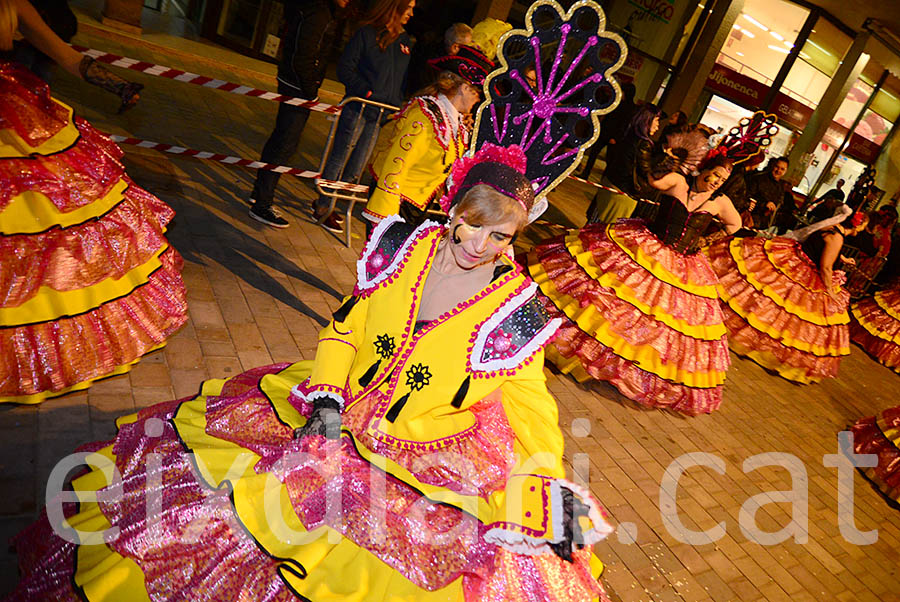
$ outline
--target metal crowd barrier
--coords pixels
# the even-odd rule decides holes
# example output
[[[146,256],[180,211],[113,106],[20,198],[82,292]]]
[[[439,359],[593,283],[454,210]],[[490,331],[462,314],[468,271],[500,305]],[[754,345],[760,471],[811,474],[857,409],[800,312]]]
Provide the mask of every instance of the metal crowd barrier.
[[[346,247],[351,247],[351,222],[353,210],[357,202],[367,202],[369,195],[369,188],[361,189],[360,182],[375,147],[380,130],[380,126],[369,146],[363,163],[364,167],[354,181],[315,179],[316,190],[322,195],[330,199],[328,209],[316,223],[321,225],[336,208],[337,200],[343,200],[348,202],[344,210],[344,243]],[[378,107],[378,123],[382,122],[386,112],[396,112],[399,107],[358,97],[348,97],[341,101],[338,106],[342,108],[349,103],[358,101],[362,106],[354,123],[354,130],[360,129],[367,106]],[[333,150],[334,138],[340,118],[334,118],[318,168],[320,175]],[[341,169],[343,173],[352,152],[348,152]]]

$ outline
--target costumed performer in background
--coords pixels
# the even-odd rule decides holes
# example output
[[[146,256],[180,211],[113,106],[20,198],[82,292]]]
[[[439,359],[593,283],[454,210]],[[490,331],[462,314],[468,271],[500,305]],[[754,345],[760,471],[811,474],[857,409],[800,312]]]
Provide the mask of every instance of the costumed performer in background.
[[[900,405],[884,410],[880,415],[860,419],[850,429],[853,435],[853,451],[857,454],[875,454],[878,459],[876,466],[860,468],[862,473],[890,502],[894,508],[900,508]]]
[[[862,213],[850,214],[850,207],[841,204],[838,215],[781,237],[770,239],[759,237],[727,239],[712,244],[707,252],[718,279],[730,349],[789,380],[800,383],[810,383],[837,376],[841,357],[849,354],[848,304],[850,294],[840,286],[844,281],[844,272],[834,269],[845,238],[862,230],[869,219]]]
[[[731,163],[722,155],[715,155],[700,166],[700,175],[686,177],[676,170],[650,183],[661,192],[659,211],[653,221],[621,220],[611,225],[595,224],[540,243],[529,256],[529,271],[540,287],[542,303],[552,316],[563,319],[563,325],[547,350],[547,356],[563,373],[571,373],[580,383],[592,379],[609,381],[626,397],[648,407],[666,408],[693,415],[713,411],[721,405],[722,387],[730,362],[715,285],[717,280],[697,242],[714,216],[720,219],[730,233],[740,229],[740,218],[728,198],[715,192],[731,172]]]
[[[73,116],[71,108],[50,97],[46,83],[15,63],[0,62],[0,301],[0,402],[37,403],[49,397],[88,387],[96,379],[127,371],[142,355],[161,346],[187,319],[186,293],[180,274],[181,258],[165,239],[165,227],[174,215],[170,207],[134,184],[125,174],[119,147],[80,118]],[[136,103],[140,86],[123,80],[89,57],[83,57],[53,34],[25,0],[0,0],[0,47],[8,48],[16,29],[68,71],[119,95],[122,110]]]
[[[871,356],[884,365],[900,374],[900,280],[895,280],[891,285],[853,303],[851,309],[850,337]]]
[[[487,74],[493,69],[493,64],[477,49],[461,44],[457,54],[428,61],[430,65],[441,70],[436,83],[426,88],[408,102],[392,119],[392,130],[386,144],[375,151],[371,165],[374,188],[362,216],[368,220],[367,235],[376,223],[388,216],[399,214],[409,223],[417,225],[425,220],[429,206],[440,197],[451,166],[462,154],[469,144],[470,132],[463,122],[463,115],[470,113],[475,105],[481,101],[481,87]]]

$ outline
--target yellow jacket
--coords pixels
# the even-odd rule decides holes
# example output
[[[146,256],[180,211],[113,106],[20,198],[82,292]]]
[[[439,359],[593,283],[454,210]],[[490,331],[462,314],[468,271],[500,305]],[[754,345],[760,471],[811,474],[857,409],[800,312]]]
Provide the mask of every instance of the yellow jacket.
[[[544,543],[562,539],[560,485],[581,491],[563,479],[563,439],[558,423],[557,404],[546,389],[542,348],[560,326],[558,320],[550,321],[535,295],[536,286],[513,261],[502,259],[510,268],[477,296],[417,330],[416,317],[427,274],[445,227],[429,221],[414,229],[395,215],[378,224],[357,265],[358,281],[354,294],[346,299],[332,321],[320,334],[315,364],[308,382],[294,388],[302,399],[326,394],[344,402],[344,433],[352,437],[360,454],[433,500],[457,506],[488,525],[486,539],[520,552],[533,553]],[[416,470],[416,461],[431,453],[459,451],[482,427],[472,408],[481,401],[498,399],[514,438],[507,471],[500,486],[474,491],[435,482]],[[591,522],[600,529],[606,526],[590,499],[583,500],[593,508]],[[468,459],[476,469],[484,464],[477,450],[467,449]]]
[[[406,201],[423,210],[440,195],[451,166],[465,150],[468,143],[468,130],[460,124],[454,136],[451,121],[459,117],[449,115],[437,98],[426,96],[412,98],[394,117],[393,128],[388,144],[376,149],[371,164],[375,186],[364,212],[374,222],[399,212],[401,201]]]

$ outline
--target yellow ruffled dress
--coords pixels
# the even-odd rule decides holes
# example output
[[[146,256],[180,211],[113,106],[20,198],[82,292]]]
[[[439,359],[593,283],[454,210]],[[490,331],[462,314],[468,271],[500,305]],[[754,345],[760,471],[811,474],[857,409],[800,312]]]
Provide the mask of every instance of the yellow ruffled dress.
[[[224,381],[206,381],[198,398],[162,403],[121,420],[115,441],[87,446],[92,471],[72,482],[79,502],[49,504],[47,516],[15,539],[24,576],[10,602],[29,599],[144,600],[364,601],[607,600],[597,578],[602,566],[588,546],[612,531],[589,492],[565,479],[556,405],[545,388],[541,348],[556,327],[536,305],[534,286],[514,264],[478,295],[430,323],[416,323],[419,300],[443,227],[428,221],[414,230],[395,217],[377,226],[358,264],[358,285],[320,335],[316,361],[258,368]],[[342,430],[338,439],[293,436],[321,395],[342,402]],[[571,564],[554,554],[550,545],[564,540],[565,490],[588,506],[588,514],[579,518],[587,547],[575,550]],[[63,517],[78,533],[67,542],[49,526]]]

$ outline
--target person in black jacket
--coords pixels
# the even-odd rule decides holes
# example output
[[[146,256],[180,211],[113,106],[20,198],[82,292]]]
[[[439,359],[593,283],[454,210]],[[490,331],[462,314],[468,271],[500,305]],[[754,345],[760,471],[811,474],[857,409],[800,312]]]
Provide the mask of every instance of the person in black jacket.
[[[630,217],[637,205],[637,199],[655,196],[655,190],[650,186],[648,181],[653,165],[652,155],[654,146],[653,136],[658,132],[660,109],[650,102],[640,105],[627,128],[622,139],[616,143],[615,152],[609,155],[601,184],[608,188],[598,190],[588,210],[588,223],[611,223],[622,217]],[[613,186],[619,193],[609,192]]]
[[[601,150],[608,145],[607,158],[611,156],[616,144],[622,141],[624,134],[637,110],[634,100],[636,89],[633,83],[629,82],[622,85],[622,97],[616,108],[604,117],[600,124],[600,130],[597,141],[592,145],[587,153],[587,161],[579,176],[583,179],[589,179],[594,164]]]
[[[416,0],[376,0],[356,32],[349,40],[340,58],[337,71],[338,77],[345,87],[345,98],[355,97],[399,107],[402,103],[413,41],[404,29],[415,8]],[[349,102],[344,105],[335,129],[332,149],[322,169],[322,179],[355,182],[360,176],[371,153],[380,128],[380,121],[388,115],[379,107],[358,102]],[[317,220],[324,218],[321,226],[330,231],[340,233],[342,228],[335,212],[325,215],[330,205],[330,197],[321,194],[314,202],[313,215]]]
[[[278,69],[278,93],[311,100],[317,99],[318,91],[324,77],[327,58],[333,45],[338,23],[338,11],[349,5],[349,0],[306,0],[287,4],[286,9],[288,15],[282,57]],[[310,113],[308,109],[280,102],[274,129],[263,149],[260,161],[280,165],[286,163],[296,151],[304,128]],[[258,221],[274,227],[285,228],[289,224],[273,206],[275,188],[280,177],[278,172],[259,169],[250,200],[252,206],[250,216]]]
[[[747,179],[747,191],[753,223],[753,227],[762,230],[769,228],[772,224],[774,216],[785,200],[784,184],[780,181],[787,171],[789,163],[787,157],[776,157],[769,160],[764,170],[750,175]]]

